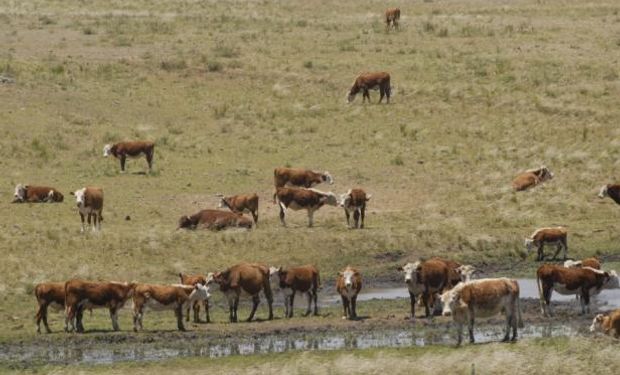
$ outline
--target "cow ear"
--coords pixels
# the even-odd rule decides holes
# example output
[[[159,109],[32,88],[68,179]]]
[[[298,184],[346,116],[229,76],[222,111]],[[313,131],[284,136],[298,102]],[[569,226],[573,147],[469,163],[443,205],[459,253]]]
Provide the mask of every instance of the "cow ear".
[[[338,275],[339,276],[343,276],[343,273],[342,272],[338,272],[337,276]]]
[[[74,196],[76,194],[72,191],[71,190],[70,195]]]
[[[404,268],[401,266],[400,266],[396,268],[397,271],[402,272],[404,271]]]

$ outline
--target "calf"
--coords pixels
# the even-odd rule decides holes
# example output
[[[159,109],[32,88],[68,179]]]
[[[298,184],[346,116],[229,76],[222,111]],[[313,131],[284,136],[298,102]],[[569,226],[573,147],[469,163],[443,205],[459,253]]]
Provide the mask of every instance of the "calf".
[[[556,251],[552,259],[555,260],[562,249],[563,251],[565,261],[567,257],[567,230],[562,227],[551,227],[547,228],[541,228],[536,230],[530,237],[525,239],[524,244],[529,254],[535,246],[538,252],[537,261],[541,261],[544,260],[543,247],[546,245],[556,245]]]
[[[388,8],[385,12],[386,31],[387,30],[389,30],[391,23],[392,28],[398,29],[398,22],[400,18],[400,9],[398,8]]]
[[[343,305],[344,313],[343,319],[348,319],[352,320],[357,318],[356,307],[356,303],[357,297],[362,287],[362,277],[358,270],[349,266],[348,266],[338,274],[336,281],[336,290],[341,296]]]
[[[194,286],[197,284],[207,285],[207,281],[206,277],[202,275],[184,275],[183,273],[179,273],[180,283],[183,285],[189,285]],[[194,323],[200,323],[200,319],[199,315],[200,309],[200,302],[198,300],[194,302],[192,307],[194,315],[193,319]],[[202,300],[204,309],[205,311],[206,323],[210,323],[209,304],[209,299]],[[186,321],[190,321],[190,309],[188,305],[186,312]]]
[[[340,206],[344,208],[347,222],[347,226],[351,227],[350,224],[350,214],[353,213],[354,221],[354,228],[364,228],[365,211],[366,207],[366,202],[369,201],[372,195],[366,194],[364,190],[360,189],[350,189],[346,194],[342,194],[340,198]],[[359,223],[361,217],[361,227]]]
[[[14,199],[11,203],[22,203],[26,202],[30,203],[39,202],[63,202],[64,198],[63,194],[56,189],[51,187],[36,186],[17,184],[14,193]]]
[[[93,220],[93,225],[92,229],[93,231],[101,229],[101,221],[103,221],[102,213],[103,205],[103,189],[96,187],[86,187],[70,193],[75,196],[77,205],[82,223],[81,232],[85,232],[85,214],[87,217],[87,222],[90,227],[91,224],[91,216]]]
[[[599,270],[601,269],[601,264],[599,260],[595,257],[590,257],[592,258],[587,258],[579,261],[567,260],[564,263],[564,267],[571,268],[588,267]]]
[[[528,170],[518,175],[512,182],[512,186],[515,191],[523,191],[553,178],[554,174],[544,165],[539,168]]]
[[[251,229],[252,227],[252,221],[241,214],[225,211],[206,209],[207,210],[202,210],[191,216],[182,216],[179,220],[179,224],[177,229],[194,229],[199,228],[209,229],[217,231],[232,227]]]
[[[164,285],[140,284],[135,287],[133,295],[133,317],[134,331],[143,330],[142,322],[145,308],[150,308],[154,310],[173,310],[177,319],[177,326],[179,331],[186,331],[183,322],[183,309],[191,306],[200,301],[206,301],[209,297],[208,288],[203,284],[197,283],[194,285]]]
[[[620,184],[607,184],[600,189],[598,196],[600,198],[610,197],[615,203],[620,204]]]
[[[65,303],[65,282],[46,282],[35,285],[34,294],[37,300],[38,306],[36,314],[37,333],[40,333],[40,324],[42,320],[43,322],[47,333],[51,333],[47,319],[47,311],[49,306],[56,310],[63,310]]]
[[[144,154],[148,165],[149,172],[151,172],[154,152],[154,143],[146,141],[132,141],[128,142],[122,142],[114,144],[106,144],[103,149],[103,156],[107,157],[111,155],[120,160],[121,171],[125,173],[125,163],[127,157],[133,158],[137,158]]]
[[[606,334],[612,334],[616,338],[620,338],[620,309],[616,309],[607,315],[601,314],[596,315],[592,322],[592,324],[590,327],[590,331],[593,332],[600,331]]]
[[[280,208],[280,218],[282,225],[286,227],[285,216],[287,209],[298,210],[306,210],[308,215],[308,226],[313,227],[313,218],[314,212],[321,208],[325,204],[333,206],[338,206],[338,201],[336,195],[331,192],[324,192],[314,189],[286,188],[277,188],[276,193],[276,198]]]
[[[379,104],[386,96],[388,105],[391,94],[390,75],[386,72],[374,72],[372,73],[361,73],[355,80],[347,96],[348,103],[352,102],[360,91],[363,93],[363,103],[367,98],[370,103],[369,90],[379,90],[380,92]]]
[[[258,213],[259,197],[255,192],[254,194],[244,195],[238,195],[226,197],[222,195],[216,195],[220,198],[220,202],[218,208],[223,208],[225,207],[231,210],[232,212],[240,214],[247,212],[251,213],[253,217],[255,226],[257,224],[258,218]]]
[[[512,328],[512,341],[517,340],[517,327],[523,327],[519,298],[519,286],[517,280],[505,278],[481,279],[459,284],[441,295],[441,300],[443,304],[443,316],[452,316],[457,326],[458,340],[456,345],[461,345],[463,325],[468,324],[470,343],[475,343],[473,331],[476,317],[490,317],[502,312],[506,315],[506,332],[503,339],[504,343],[510,339],[510,332]]]
[[[82,322],[83,312],[85,308],[108,308],[110,313],[113,328],[116,332],[120,329],[118,323],[118,310],[123,307],[126,301],[132,297],[136,283],[104,282],[95,282],[73,279],[65,283],[65,331],[69,332],[71,331],[84,332],[84,328]]]
[[[270,283],[269,272],[269,268],[262,264],[242,263],[231,267],[224,271],[213,274],[208,277],[208,284],[213,282],[219,285],[220,289],[225,295],[228,301],[229,307],[229,316],[230,322],[238,322],[237,314],[239,299],[242,292],[246,293],[252,297],[253,306],[250,315],[247,320],[248,322],[252,320],[260,301],[259,292],[263,291],[268,302],[269,314],[268,320],[273,320],[273,300]]]
[[[285,317],[292,319],[293,315],[294,299],[296,292],[307,293],[308,301],[307,311],[305,315],[308,316],[311,312],[312,301],[314,301],[314,316],[318,315],[318,306],[317,302],[318,296],[318,291],[320,287],[320,277],[318,269],[312,265],[305,265],[303,266],[286,268],[280,267],[270,267],[270,276],[276,279],[279,287],[282,291],[284,295],[285,313]]]

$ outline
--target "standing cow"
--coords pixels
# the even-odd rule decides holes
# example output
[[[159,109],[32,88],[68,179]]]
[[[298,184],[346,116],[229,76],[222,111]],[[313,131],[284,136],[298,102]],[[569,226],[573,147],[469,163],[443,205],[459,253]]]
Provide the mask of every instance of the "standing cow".
[[[600,189],[598,196],[600,198],[610,197],[615,203],[620,204],[620,184],[607,184]]]
[[[251,213],[253,217],[254,223],[256,226],[258,219],[258,215],[259,197],[255,192],[254,194],[242,195],[238,195],[230,196],[226,197],[220,194],[216,195],[221,200],[217,208],[228,208],[233,212],[238,214],[242,214],[247,212]]]
[[[343,319],[348,319],[352,320],[357,318],[356,305],[357,297],[362,287],[362,277],[358,270],[348,265],[345,269],[338,273],[336,281],[336,290],[341,296],[344,312]]]
[[[102,213],[103,205],[103,189],[96,187],[86,187],[70,193],[75,196],[77,205],[82,223],[81,232],[85,232],[85,216],[87,216],[87,222],[90,227],[91,224],[91,216],[93,220],[93,224],[92,231],[101,230],[101,221],[103,221]]]
[[[203,228],[217,231],[232,227],[251,229],[252,227],[252,221],[241,214],[226,211],[206,209],[207,210],[202,210],[192,216],[185,215],[180,218],[177,230],[182,229],[192,229]]]
[[[537,256],[537,261],[544,261],[544,256],[543,249],[545,245],[556,245],[556,251],[552,259],[554,261],[563,249],[563,257],[565,261],[567,258],[567,230],[562,227],[549,227],[547,228],[541,228],[536,230],[530,237],[525,239],[524,244],[527,250],[528,254],[535,248],[537,248],[538,255]]]
[[[515,191],[523,191],[542,183],[553,178],[554,174],[544,165],[539,168],[527,170],[516,177],[515,178],[512,183],[512,186]]]
[[[313,227],[313,214],[324,205],[338,206],[338,200],[335,194],[331,192],[323,192],[315,189],[285,188],[277,188],[276,193],[277,202],[280,207],[280,218],[282,225],[286,227],[285,217],[287,209],[298,210],[306,210],[308,215],[308,226]]]
[[[306,312],[306,316],[312,312],[311,307],[314,300],[314,315],[318,315],[318,306],[317,302],[318,296],[318,291],[320,287],[320,277],[318,269],[312,265],[304,265],[304,266],[284,268],[270,267],[270,276],[276,279],[278,285],[284,295],[285,313],[285,317],[289,318],[293,318],[294,299],[296,292],[306,293],[308,298],[308,304]]]
[[[364,228],[364,224],[366,204],[370,199],[372,195],[367,193],[362,189],[356,188],[358,189],[350,189],[346,194],[342,194],[340,198],[340,206],[344,208],[347,222],[347,226],[351,228],[350,221],[350,216],[353,212],[354,224],[354,228]],[[361,226],[360,223],[360,217],[361,219]]]
[[[390,75],[386,72],[374,72],[370,73],[361,73],[355,80],[347,96],[347,102],[351,103],[359,92],[363,92],[363,103],[367,98],[370,103],[369,90],[379,90],[380,94],[379,104],[386,96],[388,105],[389,103],[391,92]]]
[[[38,306],[36,314],[37,333],[40,333],[40,323],[43,322],[47,333],[51,333],[47,319],[48,306],[59,311],[64,309],[65,301],[65,282],[46,282],[35,285],[34,294],[37,300]]]
[[[121,171],[125,173],[125,164],[127,157],[133,158],[137,158],[144,154],[147,162],[149,173],[152,169],[154,151],[154,143],[147,141],[130,141],[128,142],[121,142],[114,144],[106,144],[103,149],[103,156],[107,157],[111,155],[120,160]]]
[[[398,29],[399,25],[398,24],[400,17],[400,9],[398,8],[390,8],[386,9],[385,14],[386,30],[390,30],[390,24],[394,29]]]
[[[194,323],[200,323],[200,319],[199,315],[200,311],[200,305],[202,301],[205,312],[206,323],[210,323],[209,302],[209,298],[201,300],[197,300],[194,302],[192,307],[193,311],[193,319]],[[207,285],[207,278],[202,275],[186,275],[182,273],[179,273],[180,283],[183,285],[187,285],[194,286],[197,284]],[[190,308],[188,305],[186,312],[186,321],[190,321]]]
[[[51,187],[17,184],[14,193],[14,199],[11,203],[22,203],[26,202],[30,203],[41,202],[63,202],[64,198],[63,194],[56,189]]]

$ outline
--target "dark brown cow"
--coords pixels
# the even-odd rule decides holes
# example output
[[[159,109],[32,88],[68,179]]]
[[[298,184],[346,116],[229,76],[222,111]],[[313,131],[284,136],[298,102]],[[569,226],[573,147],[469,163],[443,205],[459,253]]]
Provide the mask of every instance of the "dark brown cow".
[[[64,198],[63,194],[56,189],[51,187],[17,184],[15,188],[13,203],[22,203],[26,202],[30,203],[41,202],[63,202]]]
[[[370,199],[372,195],[366,194],[364,190],[359,188],[355,189],[350,189],[346,194],[342,194],[340,198],[340,206],[344,208],[347,222],[347,226],[351,227],[350,222],[350,214],[353,213],[354,223],[354,228],[364,228],[365,212],[366,204]],[[361,219],[361,227],[360,224],[360,217]]]
[[[130,141],[128,142],[122,142],[114,144],[105,144],[103,151],[103,156],[106,157],[111,155],[120,160],[121,170],[123,173],[125,170],[126,157],[137,158],[144,154],[147,162],[149,171],[151,171],[152,167],[155,143],[147,141]]]
[[[620,309],[616,309],[607,315],[602,314],[598,314],[593,320],[590,330],[592,332],[600,331],[608,335],[612,335],[616,338],[620,338]]]
[[[216,195],[220,198],[220,202],[218,208],[222,208],[226,207],[235,213],[242,214],[248,212],[252,214],[254,221],[255,226],[258,220],[258,215],[259,197],[255,192],[254,194],[242,195],[237,195],[226,197],[222,195]]]
[[[356,95],[361,91],[363,94],[363,103],[367,98],[370,103],[369,90],[374,90],[378,89],[380,92],[379,104],[383,100],[384,96],[387,98],[387,103],[389,104],[391,94],[390,75],[386,72],[374,72],[372,73],[361,73],[354,82],[348,94],[347,99],[348,103],[350,103],[354,100]]]
[[[64,309],[65,301],[65,282],[46,282],[35,285],[34,294],[37,300],[38,306],[36,315],[37,333],[40,333],[40,324],[42,320],[43,322],[47,333],[51,333],[47,319],[47,311],[49,306],[56,310],[60,310]]]
[[[252,229],[252,220],[249,219],[240,214],[226,211],[207,209],[206,210],[202,210],[191,216],[182,216],[179,220],[179,224],[177,229],[192,229],[201,228],[215,230],[221,230],[232,227]]]
[[[598,195],[599,198],[603,198],[607,196],[611,198],[615,203],[620,204],[620,184],[609,184],[602,187]]]
[[[65,282],[65,331],[69,332],[77,329],[77,332],[84,332],[84,328],[82,323],[83,311],[87,308],[108,308],[110,313],[113,328],[116,332],[120,329],[118,323],[118,310],[123,307],[126,301],[132,297],[136,283],[102,282],[93,282],[76,279]]]
[[[318,269],[312,265],[304,265],[304,266],[284,268],[270,267],[270,276],[276,279],[279,287],[283,292],[285,300],[285,317],[289,318],[293,317],[294,299],[296,292],[307,293],[308,299],[308,304],[305,316],[311,313],[312,300],[314,303],[314,315],[318,315],[318,306],[317,301],[318,295],[318,291],[320,287],[320,277]]]
[[[290,208],[293,210],[306,210],[308,214],[309,227],[313,227],[313,218],[314,212],[321,208],[325,204],[333,206],[338,206],[338,200],[336,195],[331,192],[322,192],[316,189],[290,188],[277,188],[276,193],[276,197],[278,204],[280,207],[280,219],[283,226],[286,226],[285,218],[286,210]]]
[[[358,270],[348,265],[345,269],[338,273],[336,281],[336,290],[341,296],[344,312],[343,319],[348,319],[352,320],[357,318],[356,307],[356,303],[357,297],[362,287],[362,277]]]
[[[87,222],[90,227],[91,223],[91,216],[93,220],[93,224],[92,231],[101,230],[101,223],[103,220],[102,214],[103,204],[103,189],[96,187],[86,187],[70,193],[70,194],[75,196],[82,224],[81,232],[85,232],[85,216],[87,216]]]
[[[237,314],[239,299],[242,292],[249,294],[252,298],[253,305],[251,313],[247,320],[248,322],[252,320],[260,301],[259,292],[263,291],[268,302],[269,314],[268,319],[273,320],[273,298],[270,284],[269,269],[266,265],[262,264],[246,263],[242,263],[231,267],[224,271],[208,275],[208,284],[214,282],[218,284],[221,290],[225,295],[228,301],[229,307],[229,316],[230,322],[238,322]]]
[[[184,285],[189,285],[194,286],[197,284],[207,285],[207,281],[206,277],[202,275],[184,275],[183,273],[179,273],[180,283]],[[194,315],[193,319],[194,323],[200,323],[200,319],[199,315],[200,311],[200,301],[195,301],[192,307]],[[209,299],[205,299],[202,301],[205,312],[206,323],[210,323],[209,303]],[[190,308],[188,305],[186,313],[186,321],[190,321]]]
[[[539,168],[528,170],[520,174],[513,180],[512,184],[514,191],[523,191],[553,178],[554,174],[544,165]]]
[[[392,27],[396,29],[399,27],[398,22],[400,18],[400,9],[398,8],[388,8],[385,12],[386,31],[390,29],[390,23]]]
[[[565,261],[567,258],[567,230],[562,227],[549,227],[547,228],[542,228],[538,229],[528,238],[526,238],[524,244],[529,255],[533,248],[537,248],[538,255],[537,256],[537,261],[541,261],[544,260],[544,256],[543,249],[545,245],[556,245],[556,251],[552,259],[555,260],[563,248],[563,255]]]

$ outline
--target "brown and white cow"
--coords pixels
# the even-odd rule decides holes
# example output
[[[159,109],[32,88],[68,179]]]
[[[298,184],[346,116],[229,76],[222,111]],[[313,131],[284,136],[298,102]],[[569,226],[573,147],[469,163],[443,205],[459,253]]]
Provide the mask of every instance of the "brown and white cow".
[[[341,296],[344,312],[343,319],[348,319],[352,320],[357,318],[356,305],[357,297],[362,287],[362,277],[358,270],[348,265],[345,269],[339,272],[336,281],[336,290]]]
[[[620,184],[607,184],[600,189],[598,196],[600,198],[610,197],[615,203],[620,204]]]
[[[386,9],[385,14],[386,30],[389,30],[391,24],[392,28],[393,28],[397,29],[399,25],[398,26],[398,22],[400,18],[400,9],[398,8],[390,8]]]
[[[186,275],[182,273],[179,273],[180,283],[183,285],[187,285],[194,286],[197,284],[207,285],[207,280],[206,276],[202,275]],[[206,323],[210,323],[209,302],[208,298],[201,301],[195,301],[192,306],[193,312],[194,317],[193,318],[194,323],[200,323],[200,319],[199,315],[200,311],[200,305],[202,301],[205,312]],[[188,305],[186,312],[186,321],[190,321],[190,308]]]
[[[369,90],[379,90],[380,94],[379,104],[386,96],[388,105],[389,103],[391,92],[390,75],[386,72],[366,72],[360,74],[355,80],[347,96],[347,102],[351,103],[359,92],[363,92],[363,103],[367,98],[370,103]]]
[[[353,228],[359,228],[363,229],[364,225],[366,204],[371,198],[372,194],[366,194],[363,189],[355,188],[357,189],[350,189],[347,193],[340,196],[340,206],[344,208],[347,222],[347,226],[351,228],[350,221],[350,216],[353,212],[354,224]],[[360,217],[361,219],[361,226],[360,223]]]
[[[233,227],[251,229],[252,227],[252,221],[241,214],[226,211],[206,209],[190,216],[182,216],[179,220],[179,224],[177,229],[194,229],[201,228],[215,230],[221,230]]]
[[[47,319],[48,306],[58,311],[63,310],[65,303],[65,282],[44,282],[36,285],[34,289],[34,294],[37,300],[38,306],[36,314],[37,333],[40,333],[40,324],[42,320],[43,322],[47,333],[51,333]]]
[[[280,207],[280,219],[283,226],[286,226],[285,217],[287,209],[298,210],[306,210],[308,215],[308,226],[313,227],[313,214],[324,205],[338,206],[338,200],[335,194],[331,192],[323,192],[315,189],[293,188],[277,188],[276,193],[276,197],[278,204]]]
[[[274,169],[274,183],[275,189],[288,186],[310,188],[319,184],[325,182],[331,185],[334,181],[330,173],[326,171],[322,172],[314,171],[306,169],[280,167]],[[274,204],[275,202],[276,195],[274,192]]]
[[[114,144],[106,144],[103,149],[103,156],[107,157],[111,155],[120,160],[121,170],[123,173],[125,170],[125,164],[127,157],[133,158],[137,158],[144,154],[148,165],[149,172],[151,171],[152,167],[154,151],[154,143],[149,141],[130,141],[126,142],[121,142]]]
[[[462,333],[464,324],[468,324],[470,343],[475,343],[473,331],[476,317],[490,317],[503,312],[506,316],[506,332],[503,339],[504,343],[510,339],[510,332],[512,328],[512,341],[517,340],[517,327],[523,327],[519,298],[520,291],[518,282],[513,279],[503,278],[495,279],[481,279],[459,284],[441,295],[441,299],[443,306],[443,316],[452,316],[457,326],[458,340],[457,346],[462,343]]]
[[[539,168],[528,170],[516,176],[512,183],[512,186],[515,191],[523,191],[553,178],[554,174],[544,165]]]
[[[14,193],[14,199],[11,203],[22,203],[26,202],[30,203],[41,202],[63,202],[64,198],[63,194],[53,187],[37,186],[17,184]]]
[[[571,260],[566,260],[563,265],[568,268],[572,268],[587,267],[593,268],[599,270],[601,269],[601,263],[599,259],[595,257],[592,257],[577,261]]]
[[[270,267],[270,277],[274,278],[278,286],[284,295],[285,317],[289,318],[293,318],[294,298],[296,293],[306,293],[308,298],[308,305],[305,315],[308,316],[312,311],[311,307],[314,300],[314,316],[318,315],[318,306],[317,302],[318,296],[318,291],[320,288],[320,275],[318,269],[312,265],[306,265],[302,266],[285,268],[281,267]]]
[[[91,216],[93,220],[93,225],[92,229],[93,231],[101,229],[101,221],[103,221],[102,213],[104,197],[102,189],[97,187],[85,187],[69,194],[75,196],[76,201],[82,224],[81,232],[85,232],[85,216],[87,216],[87,222],[90,227],[91,224]]]
[[[612,335],[616,338],[620,338],[620,309],[617,309],[605,315],[603,314],[597,314],[593,320],[592,324],[590,327],[590,332],[600,331],[608,335]]]
[[[260,301],[259,292],[263,291],[268,302],[269,314],[268,319],[273,320],[273,298],[270,284],[269,269],[266,265],[253,263],[240,263],[220,272],[208,275],[208,284],[213,282],[219,285],[220,289],[225,295],[228,301],[229,307],[229,316],[230,322],[238,322],[237,313],[240,295],[243,293],[252,297],[253,304],[251,313],[247,320],[248,322],[252,320]]]
[[[113,328],[116,332],[120,329],[118,323],[118,310],[122,308],[127,300],[131,298],[136,284],[132,283],[108,282],[94,282],[74,279],[65,282],[65,331],[70,332],[76,330],[79,332],[84,332],[82,320],[84,309],[103,308],[108,308],[110,313]]]
[[[133,317],[134,331],[143,330],[143,326],[142,322],[145,309],[148,308],[155,311],[168,310],[173,310],[177,319],[177,326],[179,331],[186,331],[183,322],[183,312],[184,308],[189,309],[194,303],[207,300],[209,297],[208,287],[200,282],[192,286],[180,284],[173,285],[138,284],[134,289],[133,296]]]
[[[538,229],[528,238],[525,239],[524,244],[527,250],[528,254],[535,248],[537,248],[538,255],[537,256],[537,261],[542,261],[544,258],[543,247],[546,245],[556,245],[556,251],[552,259],[554,261],[563,249],[563,257],[565,261],[567,257],[567,230],[562,227],[549,227]]]
[[[220,202],[217,208],[229,208],[232,212],[240,214],[248,212],[252,214],[255,226],[257,224],[258,218],[258,214],[259,198],[255,192],[254,194],[242,195],[235,195],[226,197],[220,194],[216,195],[220,198]]]

